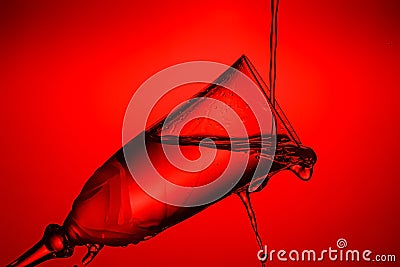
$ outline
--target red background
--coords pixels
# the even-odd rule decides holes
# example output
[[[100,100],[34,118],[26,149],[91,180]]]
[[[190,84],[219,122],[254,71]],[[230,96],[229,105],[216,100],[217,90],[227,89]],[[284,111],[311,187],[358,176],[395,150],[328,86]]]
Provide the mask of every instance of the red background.
[[[171,65],[191,60],[211,60],[231,65],[242,53],[246,54],[266,79],[268,72],[269,1],[147,1],[114,4],[95,1],[0,1],[0,48],[1,176],[0,265],[4,266],[39,239],[48,223],[62,223],[86,179],[111,155],[120,147],[123,115],[131,97],[140,84],[156,72]],[[312,180],[306,184],[287,171],[275,176],[266,188],[253,196],[261,235],[271,249],[324,249],[335,246],[338,238],[346,238],[351,249],[370,249],[375,253],[400,255],[398,152],[400,147],[398,119],[399,79],[400,10],[398,1],[328,1],[281,1],[279,15],[279,32],[277,98],[304,144],[314,148],[319,157]],[[257,246],[243,207],[237,197],[230,197],[192,218],[139,245],[125,248],[105,248],[91,265],[96,266],[259,266],[256,258]],[[71,266],[82,258],[85,249],[77,248],[73,258],[48,262],[42,266]],[[341,262],[339,266],[362,265]],[[279,266],[280,262],[272,262],[268,266]],[[328,266],[334,263],[324,262],[319,266]],[[291,262],[290,266],[308,264]]]

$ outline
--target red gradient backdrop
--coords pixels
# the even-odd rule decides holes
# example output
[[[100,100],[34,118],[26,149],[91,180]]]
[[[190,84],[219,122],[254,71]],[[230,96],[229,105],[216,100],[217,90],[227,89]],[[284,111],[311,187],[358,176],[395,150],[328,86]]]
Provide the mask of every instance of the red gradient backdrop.
[[[174,64],[192,60],[207,60],[231,64],[244,52],[266,79],[268,72],[269,1],[240,1],[149,1],[104,2],[96,1],[0,1],[0,49],[1,61],[0,84],[0,143],[1,149],[0,208],[0,265],[4,266],[18,256],[40,238],[47,223],[62,223],[84,183],[94,171],[121,146],[121,131],[124,112],[132,95],[141,83],[158,71]],[[398,152],[400,148],[399,105],[400,5],[397,0],[349,1],[284,1],[280,2],[279,27],[277,98],[304,144],[314,148],[319,158],[311,182],[303,182],[287,171],[275,176],[266,188],[253,196],[261,235],[271,249],[325,249],[336,244],[338,238],[346,238],[351,249],[370,249],[375,253],[400,255]],[[154,239],[126,248],[104,248],[91,266],[259,266],[256,258],[257,246],[245,211],[237,197],[230,197],[192,218],[162,233]],[[79,247],[72,258],[46,263],[42,266],[70,266],[79,262],[85,251]],[[363,263],[339,263],[323,262],[318,266],[363,266]],[[291,263],[287,266],[305,266],[311,263]],[[280,262],[271,262],[268,266],[281,266]],[[396,266],[388,263],[379,266]]]

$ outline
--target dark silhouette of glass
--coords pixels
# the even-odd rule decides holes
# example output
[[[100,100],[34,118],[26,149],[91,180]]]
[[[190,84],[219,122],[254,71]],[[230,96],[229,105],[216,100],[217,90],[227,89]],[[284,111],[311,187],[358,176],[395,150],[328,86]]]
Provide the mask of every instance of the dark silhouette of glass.
[[[145,193],[138,185],[132,177],[127,167],[122,147],[100,167],[85,184],[82,190],[73,203],[72,209],[61,226],[51,224],[47,227],[41,240],[23,255],[7,266],[33,266],[50,259],[68,257],[72,255],[75,246],[87,246],[88,252],[82,260],[84,264],[90,263],[103,246],[125,246],[129,244],[135,244],[153,237],[162,231],[189,218],[206,208],[211,204],[194,207],[182,207],[169,205],[156,200]],[[186,129],[187,134],[180,136],[171,136],[161,140],[160,129],[166,126],[161,123],[155,125],[138,136],[146,136],[146,147],[150,158],[164,176],[171,179],[176,183],[186,186],[205,184],[218,176],[225,167],[231,153],[247,153],[249,157],[246,169],[239,181],[225,197],[231,194],[240,194],[251,218],[254,213],[247,199],[250,181],[253,175],[255,166],[261,161],[272,162],[271,168],[262,183],[256,190],[262,190],[272,176],[282,170],[290,170],[300,178],[307,181],[312,175],[313,166],[316,161],[316,156],[313,150],[302,145],[299,138],[277,102],[270,106],[276,123],[276,136],[261,138],[261,134],[256,131],[250,136],[244,138],[249,139],[250,147],[246,152],[242,150],[240,138],[230,139],[223,136],[202,136],[197,133],[193,135],[190,127]],[[206,172],[190,173],[180,171],[170,165],[163,155],[162,144],[167,145],[179,145],[185,154],[198,153],[199,146],[216,150],[216,156],[213,163]],[[268,97],[270,91],[246,56],[242,56],[234,63],[232,67],[244,73],[254,81],[265,94],[267,101],[271,103]],[[205,97],[217,98],[229,90],[220,86],[209,85],[199,95]],[[260,142],[267,142],[270,147],[276,146],[275,155],[266,151],[261,151]],[[234,94],[221,97],[223,102],[235,101]],[[208,142],[199,142],[207,137],[216,145],[208,147]],[[142,155],[139,151],[130,156],[139,160]],[[137,137],[125,145],[134,147]],[[252,221],[253,227],[256,231],[255,216]],[[183,109],[191,108],[184,105]],[[222,78],[228,73],[223,73]]]

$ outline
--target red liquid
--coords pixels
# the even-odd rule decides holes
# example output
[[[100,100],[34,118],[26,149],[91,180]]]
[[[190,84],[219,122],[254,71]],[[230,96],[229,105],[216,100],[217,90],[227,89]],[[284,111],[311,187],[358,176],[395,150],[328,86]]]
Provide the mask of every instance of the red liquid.
[[[74,203],[73,208],[65,222],[64,226],[74,243],[80,245],[95,243],[112,246],[123,246],[131,243],[135,244],[153,236],[165,229],[188,218],[207,207],[207,205],[196,207],[179,207],[166,204],[154,199],[142,190],[132,177],[126,165],[122,150],[120,150],[101,167],[95,173],[88,181]],[[260,157],[260,151],[256,148],[246,151],[233,151],[228,149],[226,141],[221,144],[216,140],[217,146],[215,160],[207,169],[194,173],[185,172],[171,165],[165,157],[160,140],[153,138],[146,138],[147,150],[153,163],[162,176],[174,183],[189,187],[207,184],[219,176],[225,169],[231,153],[239,154],[239,159],[249,159],[245,173],[232,192],[245,188],[249,183],[258,161],[270,161],[267,157]],[[190,145],[186,141],[180,148],[184,154],[197,154],[199,149],[197,140]],[[134,150],[136,154],[131,157],[138,162],[143,155],[143,151]],[[273,167],[274,171],[289,167],[289,163],[283,163]],[[138,164],[138,169],[146,166]],[[236,174],[231,172],[232,180]],[[128,145],[134,145],[134,140]],[[204,148],[209,151],[214,148]]]

